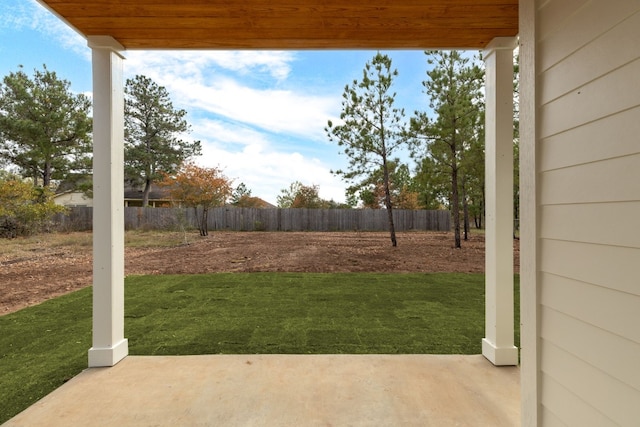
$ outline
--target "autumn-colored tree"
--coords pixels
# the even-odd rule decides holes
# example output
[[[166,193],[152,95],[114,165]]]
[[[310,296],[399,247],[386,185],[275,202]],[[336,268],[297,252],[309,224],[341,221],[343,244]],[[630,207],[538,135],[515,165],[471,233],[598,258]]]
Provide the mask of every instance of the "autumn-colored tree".
[[[419,201],[419,194],[415,191],[411,190],[408,185],[404,185],[399,189],[393,189],[391,196],[393,206],[397,209],[403,209],[412,210],[421,209]],[[370,209],[381,209],[384,205],[385,192],[384,187],[381,183],[379,183],[365,190],[361,190],[360,195],[362,203],[362,207]]]
[[[230,200],[230,204],[237,207],[252,208],[264,208],[268,206],[266,202],[258,197],[251,196],[251,191],[242,181],[233,191]]]
[[[242,195],[234,205],[234,206],[244,208],[263,208],[268,207],[268,204],[263,200],[261,198],[247,195]]]
[[[413,180],[409,169],[407,165],[403,164],[396,158],[387,162],[389,189],[392,205],[399,209],[419,209],[418,196],[417,192],[412,188]],[[347,189],[347,193],[352,192],[358,189],[362,207],[372,209],[379,209],[385,207],[385,203],[386,193],[383,179],[384,173],[383,167],[372,172],[370,176],[359,182],[355,185]],[[412,196],[411,193],[417,193]]]
[[[174,176],[166,175],[161,185],[167,188],[172,199],[188,207],[194,208],[200,235],[208,236],[208,210],[214,207],[223,206],[232,194],[231,180],[225,176],[220,168],[214,167],[200,167],[192,163],[185,163]]]
[[[397,194],[394,199],[393,203],[396,208],[399,209],[415,210],[420,209],[418,198],[418,193],[410,190],[408,186],[403,186],[401,190]]]
[[[298,191],[295,196],[293,203],[291,207],[294,208],[300,208],[319,209],[324,208],[329,204],[319,197],[319,185],[304,186],[304,184]]]

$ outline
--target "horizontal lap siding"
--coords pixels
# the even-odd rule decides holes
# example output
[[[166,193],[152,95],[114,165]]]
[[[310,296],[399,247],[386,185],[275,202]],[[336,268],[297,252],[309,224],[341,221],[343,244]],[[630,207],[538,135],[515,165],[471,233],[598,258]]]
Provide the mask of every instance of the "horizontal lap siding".
[[[542,397],[542,403],[547,411],[543,416],[543,421],[542,425],[546,427],[553,426],[568,426],[559,419],[571,419],[577,426],[584,427],[600,427],[613,424],[613,420],[608,418],[596,410],[589,404],[577,396],[553,378],[543,374],[541,379]]]
[[[637,390],[586,362],[579,357],[548,341],[541,340],[541,372],[560,384],[581,400],[605,418],[610,418],[614,422],[608,425],[635,426],[640,418],[640,407],[638,403],[640,396]],[[572,412],[563,420],[568,426],[581,425],[577,420],[580,416]]]
[[[636,107],[617,114],[600,119],[566,131],[560,134],[547,137],[539,142],[542,149],[540,161],[541,169],[547,171],[610,159],[636,154],[638,147],[637,137],[640,133],[640,120],[636,120],[640,115],[640,107]],[[603,141],[601,144],[592,144],[586,151],[583,144],[587,140]]]
[[[605,2],[581,0],[553,0],[539,3],[537,52],[538,64],[538,107],[539,271],[540,306],[539,317],[541,422],[545,425],[637,425],[640,413],[640,2],[619,0]]]
[[[610,332],[581,319],[576,318],[551,308],[544,307],[542,312],[541,333],[544,342],[552,343],[573,356],[581,360],[604,375],[612,377],[615,382],[628,387],[635,391],[630,391],[631,396],[639,397],[637,392],[640,388],[640,371],[638,367],[638,359],[634,357],[640,350],[640,343]],[[633,411],[637,415],[635,419],[640,420],[640,406]],[[600,303],[610,303],[605,300]],[[564,325],[559,329],[557,325]],[[627,412],[633,408],[628,407]]]
[[[540,425],[547,427],[567,427],[567,425],[560,421],[560,419],[550,410],[548,406],[546,406],[541,409]]]
[[[640,200],[630,202],[592,203],[546,205],[541,207],[540,214],[541,221],[547,226],[542,230],[542,238],[626,247],[633,248],[638,245],[638,237],[633,228],[640,227]],[[589,234],[585,234],[585,230],[589,230]]]

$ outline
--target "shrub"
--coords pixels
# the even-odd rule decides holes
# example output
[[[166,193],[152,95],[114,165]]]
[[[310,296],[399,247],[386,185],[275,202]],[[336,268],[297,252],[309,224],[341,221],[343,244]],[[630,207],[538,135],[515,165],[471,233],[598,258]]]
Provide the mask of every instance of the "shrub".
[[[13,238],[23,235],[29,235],[48,230],[51,224],[52,217],[59,212],[65,212],[65,207],[54,204],[51,191],[45,188],[33,187],[30,183],[22,181],[16,178],[0,179],[0,238]]]

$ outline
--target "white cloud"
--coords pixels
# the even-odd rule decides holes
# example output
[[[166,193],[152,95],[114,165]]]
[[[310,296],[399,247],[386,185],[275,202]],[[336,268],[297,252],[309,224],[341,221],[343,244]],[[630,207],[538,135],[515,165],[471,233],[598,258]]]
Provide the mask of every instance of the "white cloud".
[[[287,78],[291,70],[290,62],[295,61],[295,53],[288,51],[195,51],[184,50],[180,51],[126,51],[127,61],[127,67],[137,74],[151,70],[155,71],[159,75],[188,76],[202,78],[202,71],[212,67],[232,71],[242,75],[253,73],[266,74],[279,81]]]
[[[90,59],[90,50],[87,46],[86,40],[78,33],[58,18],[50,11],[34,0],[28,0],[23,2],[17,3],[13,2],[6,6],[2,5],[7,8],[0,15],[0,28],[6,28],[12,30],[21,30],[26,29],[36,31],[56,40],[62,48],[73,51],[88,60]]]
[[[267,73],[277,80],[282,80],[288,77],[291,70],[289,63],[295,59],[294,53],[286,51],[216,51],[214,52],[207,52],[205,57],[209,59],[220,67],[238,72],[242,74],[247,74],[255,70],[263,73]]]
[[[221,167],[229,177],[235,180],[235,185],[244,182],[254,195],[275,204],[281,189],[286,188],[294,181],[300,181],[307,185],[318,185],[322,198],[344,201],[344,185],[330,173],[331,166],[308,154],[319,141],[326,142],[323,127],[339,102],[334,98],[311,95],[301,91],[286,88],[291,62],[296,59],[293,52],[255,52],[132,51],[126,52],[125,73],[129,77],[141,73],[167,88],[175,105],[188,111],[187,119],[192,126],[191,138],[201,140],[204,154],[195,160],[200,166]]]
[[[185,137],[202,140],[204,155],[194,160],[203,166],[221,166],[228,176],[247,185],[255,195],[275,204],[277,195],[294,181],[300,181],[307,185],[319,185],[322,198],[344,201],[344,186],[328,170],[332,167],[316,157],[314,144],[326,141],[323,128],[339,101],[333,98],[311,94],[322,92],[311,87],[300,90],[286,86],[297,54],[289,51],[126,51],[124,64],[126,77],[142,73],[168,89],[174,105],[189,112],[187,119],[192,126],[193,133]],[[0,14],[0,28],[36,31],[55,40],[61,48],[79,53],[85,60],[90,61],[90,51],[83,38],[34,0],[12,2],[7,13]]]
[[[266,135],[249,128],[239,125],[232,128],[227,124],[219,120],[207,119],[197,120],[197,122],[192,128],[192,135],[197,139],[215,141],[226,145],[235,146],[241,149],[246,146],[258,144],[262,146],[268,145],[268,141]]]
[[[331,114],[330,110],[335,103],[332,98],[325,98],[297,93],[289,90],[267,89],[256,89],[244,86],[234,80],[227,78],[220,78],[207,85],[186,79],[175,79],[168,86],[171,92],[182,98],[182,103],[237,121],[253,125],[272,132],[279,132],[290,133],[316,140],[323,139],[323,127],[327,119]]]
[[[260,197],[274,204],[281,189],[286,188],[294,181],[300,181],[306,185],[319,185],[321,198],[344,201],[345,186],[330,172],[330,167],[318,159],[304,154],[299,150],[293,151],[279,148],[263,134],[249,128],[231,126],[224,122],[212,121],[200,121],[198,127],[194,126],[193,138],[202,140],[203,155],[195,160],[200,165],[210,167],[216,166],[222,168],[227,176],[235,180],[234,187],[243,181],[256,197]]]
[[[296,152],[288,153],[272,151],[266,152],[257,146],[248,146],[243,152],[233,153],[222,150],[211,144],[206,144],[203,148],[203,156],[196,162],[205,166],[217,166],[219,163],[208,164],[209,159],[221,160],[219,164],[224,170],[226,175],[235,179],[234,185],[244,182],[254,196],[260,197],[275,205],[281,189],[286,188],[294,181],[300,181],[307,185],[319,185],[321,197],[338,201],[344,201],[344,187],[330,174],[328,169],[318,161],[314,159],[309,159]]]
[[[323,128],[328,118],[334,115],[333,110],[339,103],[335,97],[312,95],[298,91],[274,88],[289,74],[289,62],[295,59],[291,52],[200,52],[180,51],[176,52],[129,52],[125,67],[126,75],[144,74],[167,88],[176,104],[188,110],[199,109],[209,113],[225,117],[231,120],[256,126],[271,132],[289,133],[315,140],[324,140]],[[249,72],[254,77],[264,75],[276,80],[266,87],[252,87],[246,82]],[[234,78],[228,76],[225,70],[231,70]]]

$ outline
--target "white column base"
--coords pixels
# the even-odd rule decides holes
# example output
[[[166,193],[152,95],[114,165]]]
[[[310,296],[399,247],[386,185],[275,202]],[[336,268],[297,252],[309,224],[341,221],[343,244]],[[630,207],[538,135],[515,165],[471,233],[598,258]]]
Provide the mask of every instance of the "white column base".
[[[497,366],[517,366],[519,353],[518,348],[514,346],[502,347],[497,347],[485,338],[482,339],[482,355],[492,363]]]
[[[88,350],[88,363],[89,367],[112,367],[128,355],[128,340],[125,338],[111,347],[99,348],[93,347]]]

